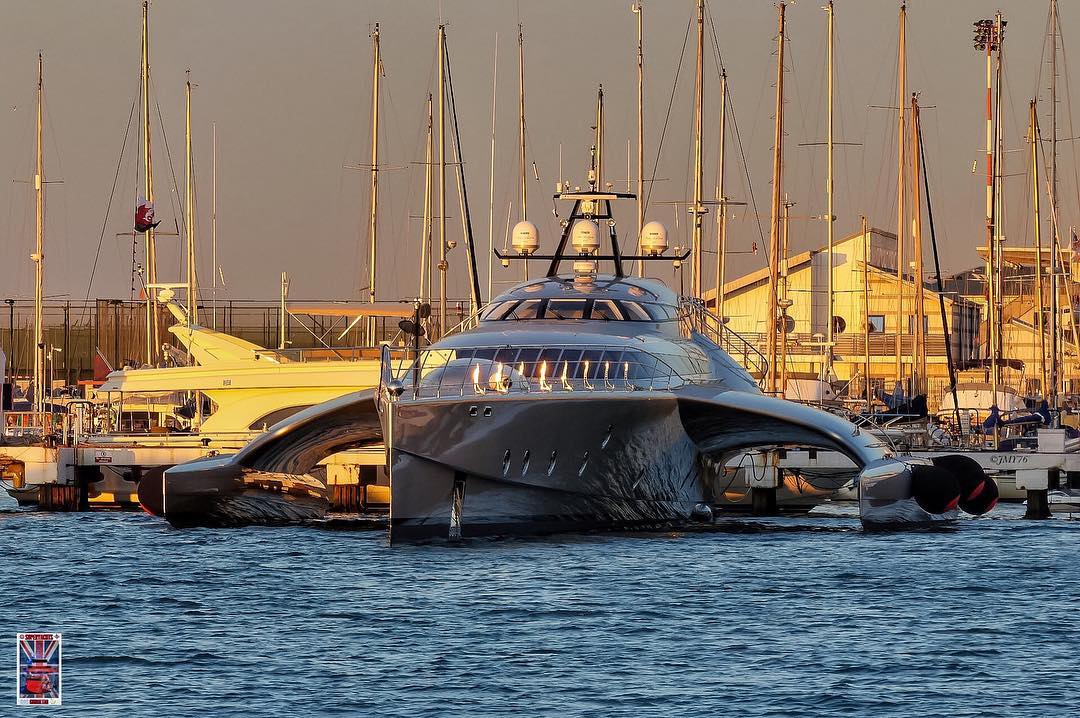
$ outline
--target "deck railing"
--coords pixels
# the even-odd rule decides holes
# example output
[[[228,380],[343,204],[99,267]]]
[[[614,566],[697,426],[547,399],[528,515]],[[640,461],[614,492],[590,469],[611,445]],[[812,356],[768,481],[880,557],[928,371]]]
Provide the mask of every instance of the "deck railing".
[[[744,367],[749,373],[761,381],[767,372],[768,363],[765,357],[752,342],[727,327],[718,316],[708,310],[701,299],[682,297],[679,304],[680,317],[688,331],[699,333],[716,344]]]
[[[687,382],[661,358],[641,350],[619,346],[551,346],[541,345],[507,346],[503,345],[462,349],[424,349],[415,363],[403,361],[406,357],[390,347],[383,349],[383,387],[394,381],[402,393],[418,399],[508,394],[594,392],[629,392],[673,389]]]

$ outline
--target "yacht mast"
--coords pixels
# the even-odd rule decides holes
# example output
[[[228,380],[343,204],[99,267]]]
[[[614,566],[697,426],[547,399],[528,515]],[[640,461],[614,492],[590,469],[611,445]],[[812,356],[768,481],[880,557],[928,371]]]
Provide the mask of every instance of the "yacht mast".
[[[637,15],[637,199],[637,230],[639,244],[644,221],[644,160],[643,75],[643,5],[640,0],[631,6],[632,12]],[[644,262],[638,262],[638,277],[644,277]]]
[[[863,310],[864,378],[867,414],[871,412],[872,400],[872,391],[870,381],[870,330],[869,313],[870,309],[869,300],[869,272],[871,241],[865,215],[860,217],[864,256],[863,261]]]
[[[995,308],[995,339],[994,350],[997,366],[997,382],[1003,382],[1004,335],[1004,266],[1002,254],[1002,246],[1004,242],[1005,211],[1004,192],[1005,166],[1004,135],[1001,105],[1003,86],[1003,41],[1005,22],[999,10],[995,17],[995,26],[999,42],[996,54],[996,81],[994,111],[996,117],[995,128],[995,155],[998,159],[995,163],[994,192],[994,240],[991,251],[995,267],[996,285],[994,290]],[[998,400],[995,394],[994,403]]]
[[[151,142],[150,87],[148,0],[144,0],[142,8],[142,33],[141,78],[144,174],[144,194],[145,200],[151,207],[154,200]],[[157,265],[155,232],[153,227],[149,227],[144,233],[146,253],[146,280],[144,284],[147,318],[146,323],[147,337],[146,341],[147,363],[152,365],[159,350],[159,322],[156,289],[152,288],[157,282]]]
[[[914,345],[912,395],[926,395],[926,318],[924,302],[923,283],[924,276],[921,215],[921,204],[920,179],[922,171],[919,148],[921,129],[919,113],[918,94],[913,92],[911,96],[911,131],[912,151],[911,155],[912,193],[912,225],[914,264],[914,334],[915,340]]]
[[[1062,339],[1060,335],[1060,309],[1059,278],[1062,268],[1059,264],[1060,258],[1060,233],[1057,219],[1058,203],[1058,178],[1057,167],[1058,163],[1057,72],[1057,37],[1060,28],[1057,1],[1051,0],[1050,6],[1051,56],[1051,84],[1050,88],[1051,108],[1051,148],[1050,181],[1051,209],[1053,217],[1051,240],[1052,247],[1051,260],[1050,316],[1051,352],[1051,361],[1049,381],[1051,405],[1059,408],[1059,390],[1061,383],[1061,355],[1064,350]]]
[[[1035,293],[1036,299],[1034,303],[1035,319],[1035,326],[1039,349],[1040,387],[1043,397],[1048,398],[1052,395],[1048,378],[1046,348],[1046,340],[1045,315],[1043,309],[1044,288],[1043,284],[1041,231],[1040,220],[1040,198],[1038,152],[1039,134],[1036,101],[1032,100],[1029,106],[1029,140],[1031,155],[1033,222],[1035,250]]]
[[[704,21],[704,0],[697,0],[697,28],[696,73],[694,108],[694,178],[693,199],[691,211],[693,218],[691,295],[696,298],[701,297],[703,264],[702,260],[703,220],[704,209],[703,202],[703,105],[704,92],[703,73]]]
[[[602,84],[598,85],[597,100],[597,110],[595,136],[596,158],[596,176],[595,178],[596,190],[604,192],[603,173],[604,127],[604,98]]]
[[[217,239],[216,209],[217,203],[217,138],[215,121],[212,125],[212,199],[211,222],[212,262],[212,307],[213,315],[212,328],[217,331],[217,317],[216,308],[218,272]]]
[[[996,278],[997,274],[995,244],[995,148],[993,92],[993,53],[999,47],[1001,38],[999,25],[1000,12],[995,20],[980,20],[975,23],[975,48],[985,52],[986,68],[986,203],[985,209],[987,246],[986,282],[988,295],[986,328],[987,332],[987,354],[990,361],[990,379],[992,394],[992,404],[996,405],[998,396],[998,363],[996,331]]]
[[[440,284],[439,329],[440,336],[447,331],[447,273],[448,267],[446,237],[446,161],[445,128],[445,25],[441,23],[438,27],[437,42],[438,64],[438,90],[439,98],[438,108],[439,180],[439,234],[440,260],[438,264]]]
[[[433,99],[429,92],[427,99],[427,114],[424,197],[421,244],[420,279],[418,296],[421,302],[428,301],[431,289],[431,260],[429,253],[431,246],[433,217],[433,201]]]
[[[498,33],[496,33],[493,63],[493,79],[491,125],[490,159],[489,176],[489,205],[488,228],[487,277],[487,295],[490,301],[492,297],[493,272],[494,226],[495,171],[496,151],[496,119],[497,99]]]
[[[521,208],[521,221],[527,221],[527,187],[526,174],[527,170],[526,147],[525,102],[524,69],[523,28],[520,22],[518,28],[518,68],[519,90],[519,173]],[[524,279],[528,280],[528,261],[522,261]]]
[[[768,319],[766,330],[767,362],[766,392],[774,396],[778,393],[776,363],[777,365],[778,302],[779,267],[781,235],[782,175],[783,134],[783,98],[785,19],[785,3],[781,2],[778,6],[777,66],[776,81],[774,143],[773,154],[769,265],[769,296]]]
[[[44,258],[43,252],[44,232],[44,188],[45,182],[43,148],[43,56],[39,51],[38,58],[38,72],[36,98],[36,143],[34,187],[35,197],[35,252],[31,257],[35,265],[34,358],[33,390],[34,394],[34,410],[39,421],[44,422],[45,398],[45,346],[43,320]]]
[[[370,244],[368,290],[368,302],[376,303],[377,259],[378,243],[377,239],[379,136],[379,111],[381,56],[379,23],[375,23],[371,36],[373,45],[372,86],[372,120],[370,206],[369,229]],[[376,318],[372,315],[367,322],[367,345],[374,346],[376,342]]]
[[[902,3],[899,14],[898,87],[898,142],[897,175],[898,180],[897,195],[897,304],[896,311],[895,364],[897,381],[903,386],[903,372],[902,347],[906,317],[904,311],[905,254],[906,216],[906,183],[905,160],[906,138],[905,105],[907,101],[906,78],[906,5]]]
[[[779,299],[778,303],[781,312],[780,341],[780,386],[781,396],[786,396],[786,391],[788,384],[788,344],[789,334],[788,323],[790,318],[787,311],[793,304],[789,297],[789,238],[790,210],[795,204],[785,195],[782,207],[781,223],[780,272]]]
[[[198,324],[198,281],[196,255],[195,211],[195,180],[193,160],[191,114],[192,96],[192,84],[190,80],[190,70],[186,70],[185,85],[185,236],[186,260],[187,322],[189,326]],[[193,395],[195,407],[192,426],[199,427],[203,422],[203,405],[201,392],[196,391]]]
[[[835,219],[833,201],[834,182],[833,178],[834,140],[834,12],[833,0],[829,0],[825,8],[828,20],[827,43],[827,83],[828,87],[827,132],[827,214],[826,218],[827,236],[827,309],[826,360],[824,370],[824,375],[827,381],[832,376],[835,313],[834,304],[834,227]]]
[[[721,68],[720,87],[719,129],[718,148],[717,213],[717,245],[716,286],[715,305],[718,317],[723,321],[724,300],[725,298],[724,285],[726,274],[726,250],[727,214],[725,182],[725,146],[727,103],[727,80],[726,69]]]
[[[190,70],[186,72],[185,93],[185,150],[186,154],[185,167],[185,235],[187,290],[187,321],[189,325],[198,323],[197,304],[197,281],[194,208],[194,181],[191,120],[191,104],[192,84],[190,80]]]
[[[1057,115],[1057,38],[1059,29],[1058,8],[1057,0],[1050,0],[1051,58],[1051,84],[1050,88],[1051,106],[1051,148],[1052,152],[1050,169],[1051,173],[1051,190],[1054,205],[1057,205],[1058,196],[1057,173],[1058,155],[1057,148],[1058,138]]]

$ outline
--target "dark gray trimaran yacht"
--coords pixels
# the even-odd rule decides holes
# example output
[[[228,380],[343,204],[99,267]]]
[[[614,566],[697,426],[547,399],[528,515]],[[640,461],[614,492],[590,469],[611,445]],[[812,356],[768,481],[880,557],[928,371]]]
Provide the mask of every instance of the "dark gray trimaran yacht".
[[[994,483],[973,463],[956,456],[930,461],[896,457],[877,436],[823,410],[764,395],[749,372],[728,351],[743,355],[745,363],[764,371],[762,356],[730,331],[696,299],[680,297],[659,280],[627,276],[628,261],[671,261],[663,228],[652,222],[642,231],[640,256],[622,256],[611,206],[613,201],[634,196],[590,190],[555,195],[574,204],[553,255],[538,256],[536,232],[526,222],[514,231],[518,257],[549,262],[545,276],[521,283],[494,299],[465,327],[403,358],[384,346],[380,386],[313,407],[277,425],[237,454],[169,469],[170,483],[217,487],[205,493],[207,517],[237,499],[230,486],[252,486],[238,479],[253,474],[304,474],[330,453],[384,438],[388,453],[391,489],[390,542],[505,534],[532,534],[581,530],[670,527],[710,520],[722,489],[712,468],[744,453],[802,446],[841,451],[859,466],[860,514],[865,527],[915,525],[956,518],[958,506],[979,514]],[[611,253],[601,254],[601,225],[607,229]],[[600,262],[612,265],[611,273],[598,272]]]

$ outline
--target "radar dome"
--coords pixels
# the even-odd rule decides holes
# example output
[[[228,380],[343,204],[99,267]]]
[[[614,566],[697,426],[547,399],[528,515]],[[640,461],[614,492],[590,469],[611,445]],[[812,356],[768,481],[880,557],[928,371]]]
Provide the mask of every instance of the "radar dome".
[[[528,221],[521,221],[514,226],[512,234],[512,247],[521,255],[530,255],[536,252],[539,248],[539,238],[538,231],[535,225]]]
[[[591,254],[596,252],[600,246],[600,233],[599,228],[596,223],[591,220],[585,219],[580,219],[574,225],[572,232],[572,244],[575,250],[580,254]]]
[[[657,256],[661,255],[668,249],[667,236],[667,231],[663,224],[657,221],[651,221],[643,226],[639,240],[641,250],[643,254],[650,256]]]

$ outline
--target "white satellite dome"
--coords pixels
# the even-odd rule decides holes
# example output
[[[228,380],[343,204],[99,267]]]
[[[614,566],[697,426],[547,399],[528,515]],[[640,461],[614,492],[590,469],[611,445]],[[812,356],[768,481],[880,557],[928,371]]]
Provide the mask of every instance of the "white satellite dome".
[[[657,221],[650,221],[643,226],[639,240],[641,252],[645,255],[652,256],[657,256],[661,255],[668,249],[667,236],[667,231],[664,225]]]
[[[572,232],[572,244],[575,250],[580,254],[592,254],[599,250],[600,244],[600,231],[598,226],[594,221],[586,219],[579,219],[574,225]]]
[[[521,255],[530,255],[536,252],[539,248],[539,238],[538,231],[535,225],[528,221],[520,221],[514,226],[512,234],[512,247]]]

